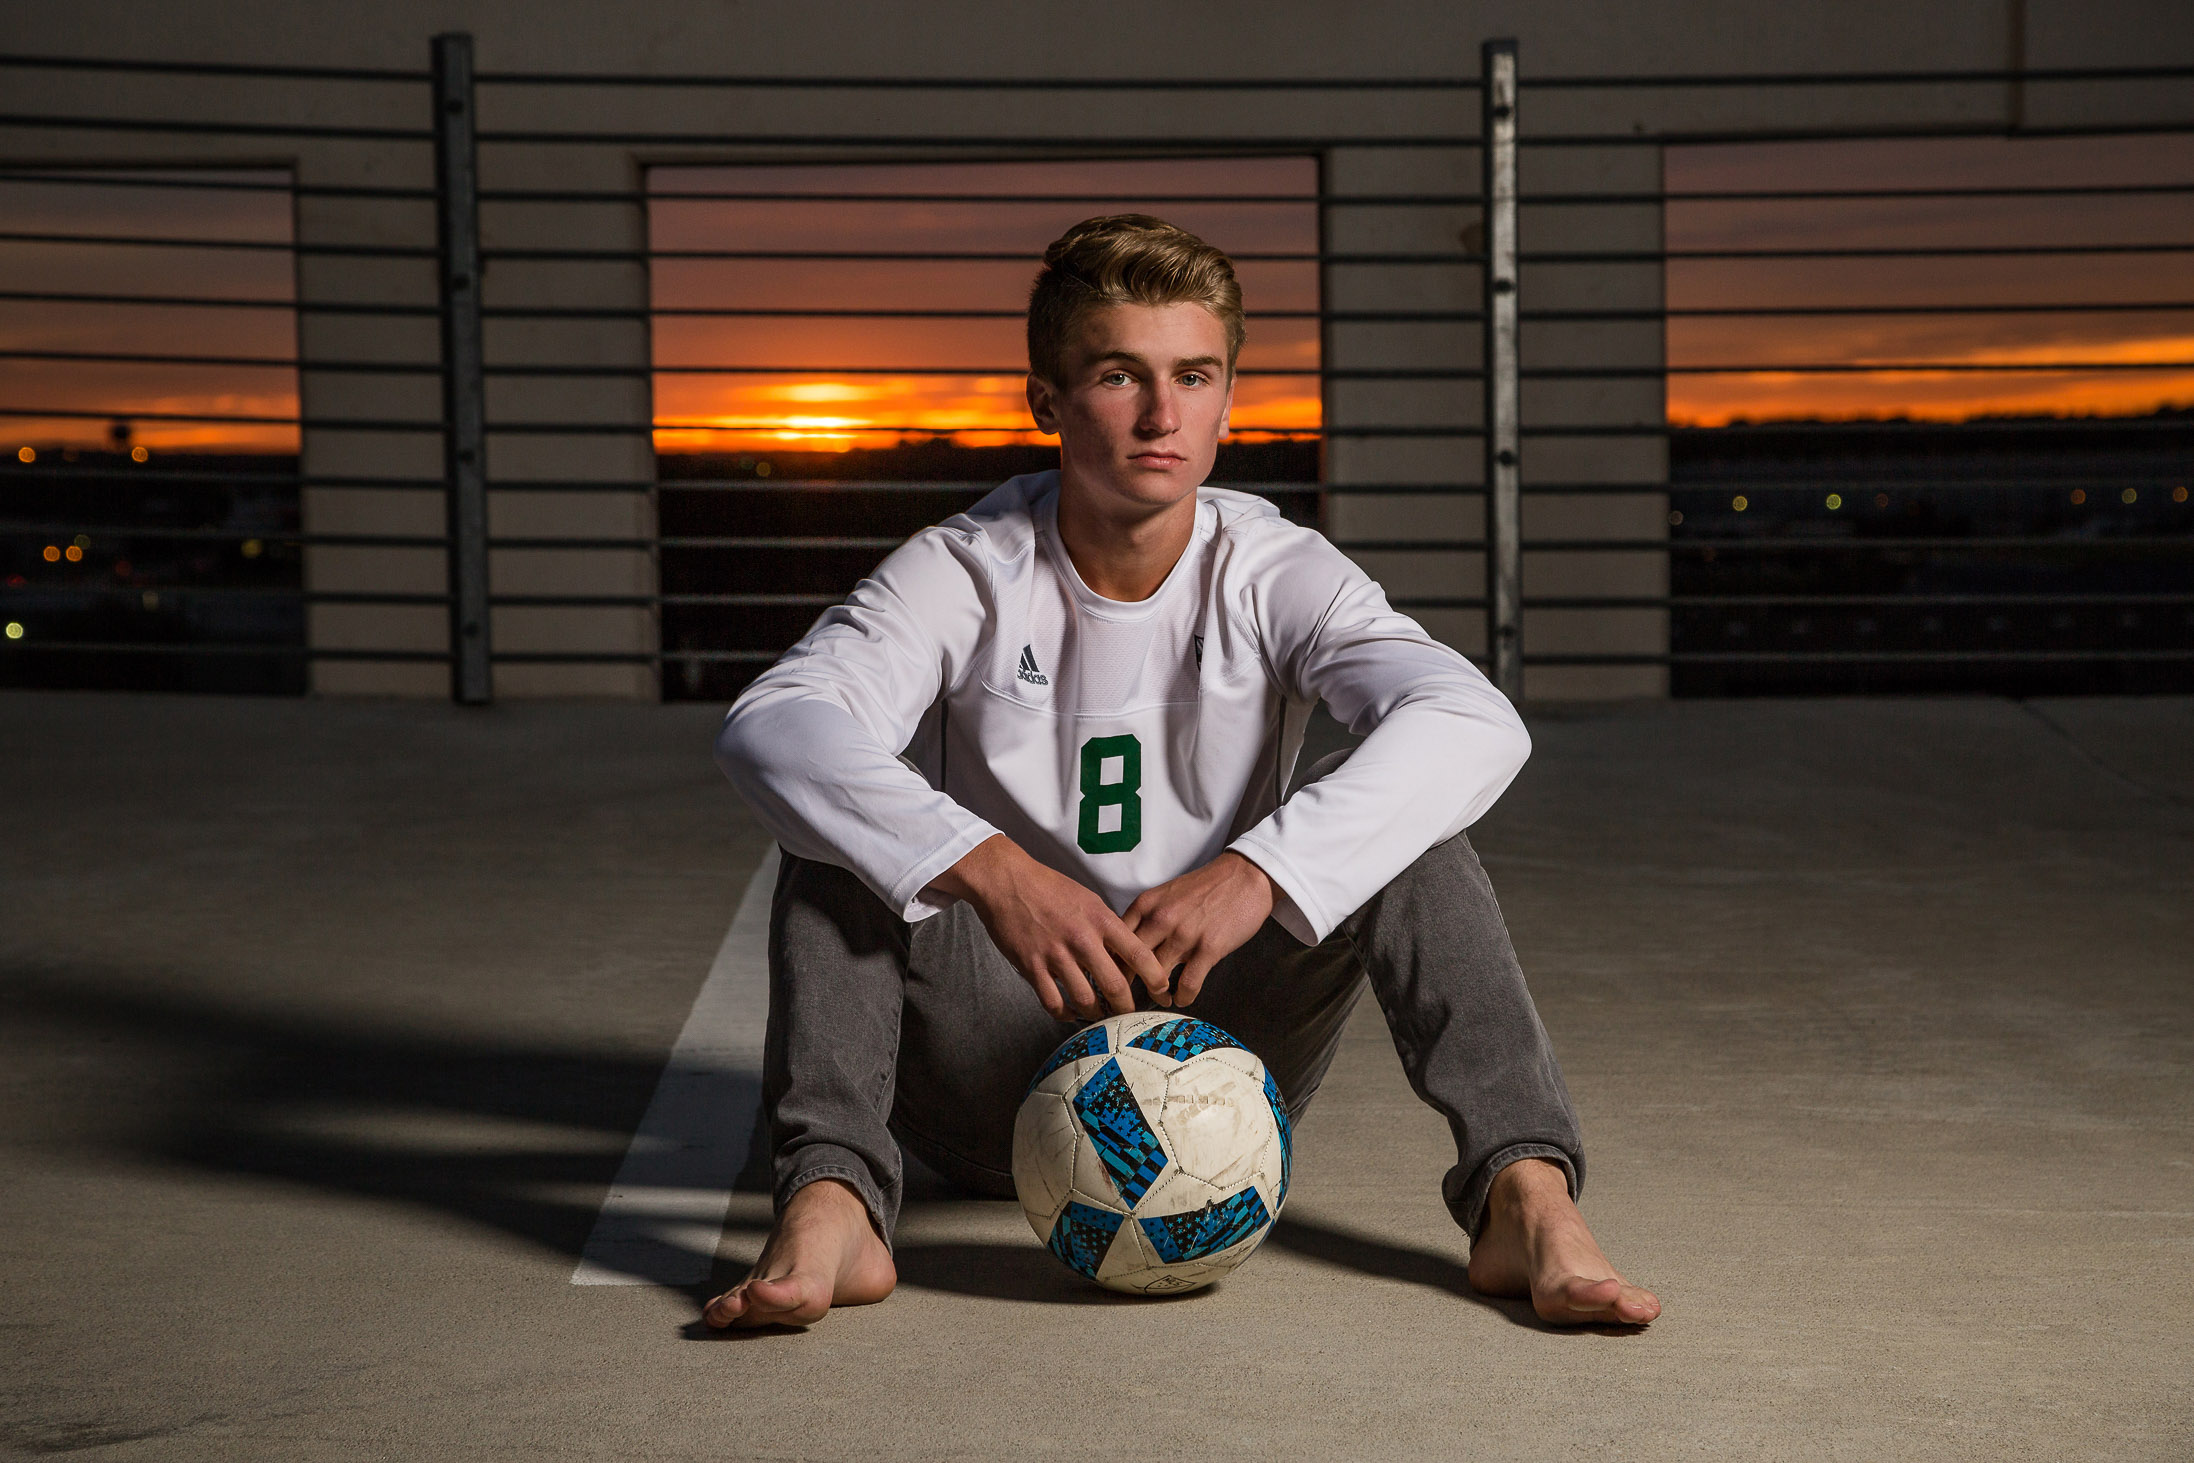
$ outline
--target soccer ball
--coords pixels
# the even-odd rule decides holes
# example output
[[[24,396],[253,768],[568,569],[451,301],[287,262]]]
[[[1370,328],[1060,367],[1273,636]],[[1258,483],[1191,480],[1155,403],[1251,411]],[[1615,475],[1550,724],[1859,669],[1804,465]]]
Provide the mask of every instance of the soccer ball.
[[[1259,1059],[1222,1030],[1200,1020],[1160,1011],[1110,1017],[1073,1035],[1040,1068],[1016,1117],[1012,1170],[1020,1202],[1036,1235],[1065,1265],[1111,1289],[1147,1294],[1184,1292],[1209,1284],[1246,1259],[1269,1231],[1286,1197],[1292,1162],[1290,1123],[1280,1093]]]

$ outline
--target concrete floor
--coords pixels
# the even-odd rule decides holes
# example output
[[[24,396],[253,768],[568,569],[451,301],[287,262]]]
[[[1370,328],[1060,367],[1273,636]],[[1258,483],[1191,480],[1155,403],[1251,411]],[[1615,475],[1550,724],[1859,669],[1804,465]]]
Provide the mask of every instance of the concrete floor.
[[[1584,1117],[1592,1165],[1586,1208],[1613,1257],[1668,1305],[1644,1334],[1556,1334],[1467,1290],[1463,1246],[1436,1198],[1444,1131],[1410,1096],[1369,1003],[1301,1135],[1296,1194],[1267,1249],[1217,1289],[1173,1302],[1120,1301],[1082,1286],[1038,1249],[1012,1205],[931,1198],[907,1214],[899,1295],[801,1333],[719,1339],[693,1325],[700,1290],[571,1285],[574,1260],[765,841],[708,762],[709,708],[382,705],[0,694],[0,1455],[129,1459],[740,1458],[2194,1458],[2194,702],[1921,700],[1682,703],[1533,716],[1538,756],[1477,835]],[[733,1279],[758,1246],[767,1201],[737,1196],[711,1283]]]

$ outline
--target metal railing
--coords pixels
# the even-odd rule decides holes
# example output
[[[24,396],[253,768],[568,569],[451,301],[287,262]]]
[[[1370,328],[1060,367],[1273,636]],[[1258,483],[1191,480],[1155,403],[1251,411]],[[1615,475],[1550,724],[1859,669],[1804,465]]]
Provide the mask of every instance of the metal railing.
[[[415,271],[391,289],[283,300],[178,292],[0,288],[0,302],[215,311],[295,310],[306,321],[436,320],[437,358],[11,349],[6,357],[58,364],[300,369],[309,379],[296,413],[128,411],[130,421],[292,427],[307,449],[296,470],[256,474],[255,484],[301,492],[443,494],[442,531],[137,525],[136,540],[279,543],[301,550],[437,550],[447,555],[446,587],[252,589],[305,605],[441,608],[450,624],[445,646],[24,641],[0,654],[260,654],[316,661],[447,662],[457,700],[488,700],[497,665],[761,666],[782,646],[518,647],[490,643],[497,610],[814,611],[838,597],[831,589],[495,588],[490,559],[525,550],[646,555],[659,577],[666,553],[882,554],[900,533],[512,531],[493,509],[525,495],[777,498],[968,492],[989,484],[695,479],[655,473],[494,471],[494,454],[530,439],[563,448],[681,427],[672,417],[543,415],[503,387],[787,372],[785,362],[670,363],[550,347],[497,351],[490,329],[779,319],[1018,320],[1012,301],[963,309],[498,297],[484,286],[502,267],[654,270],[668,263],[1028,264],[1024,250],[669,248],[574,227],[570,238],[481,229],[483,209],[509,220],[528,208],[628,217],[677,198],[768,204],[830,199],[817,191],[667,190],[587,179],[545,187],[543,158],[635,152],[689,165],[733,159],[1096,159],[1301,154],[1322,162],[1315,194],[1223,195],[1225,202],[1307,202],[1319,218],[1317,249],[1238,251],[1243,264],[1315,267],[1322,284],[1316,306],[1258,312],[1318,327],[1321,426],[1273,434],[1336,451],[1421,446],[1483,451],[1478,474],[1450,456],[1428,471],[1360,467],[1273,492],[1315,488],[1330,505],[1438,499],[1399,532],[1328,524],[1336,543],[1356,556],[1440,555],[1462,592],[1397,590],[1398,607],[1482,617],[1486,663],[1503,688],[1521,695],[1527,669],[1905,663],[1917,658],[2194,664],[2194,635],[2179,645],[1734,650],[1687,641],[1684,616],[1799,607],[2194,607],[2190,588],[1914,589],[1688,584],[1686,568],[1707,560],[2018,554],[2167,561],[2182,578],[2192,537],[2166,518],[2138,537],[2058,532],[1766,532],[1680,507],[1662,532],[1531,532],[1535,506],[1743,489],[1742,497],[1877,491],[1877,476],[1693,480],[1664,473],[1535,473],[1538,454],[1641,443],[1683,451],[1695,434],[1663,417],[1560,416],[1534,390],[1779,373],[1826,378],[1908,373],[2158,372],[2194,361],[1708,360],[1561,358],[1552,330],[1722,320],[2141,314],[2194,309],[2189,297],[1691,304],[1534,300],[1534,281],[1571,273],[1798,261],[2133,259],[2194,253],[2194,227],[2171,239],[1761,246],[1570,245],[1534,219],[1716,204],[2194,197],[2194,181],[1676,189],[1531,181],[1537,161],[1715,144],[2006,136],[2004,124],[1880,121],[1831,105],[1801,126],[1760,123],[1745,111],[1760,95],[1974,91],[2194,80],[2194,67],[1678,77],[1530,77],[1511,42],[1487,45],[1478,75],[1351,79],[864,78],[473,72],[468,38],[441,36],[425,71],[0,57],[0,72],[156,73],[262,86],[350,88],[362,120],[304,122],[268,116],[132,118],[50,109],[0,113],[0,133],[373,147],[432,163],[433,183],[199,180],[201,191],[282,188],[312,204],[434,206],[433,240],[307,235],[288,242],[34,229],[0,231],[0,243],[88,250],[285,251],[302,266],[337,260]],[[1280,102],[1290,122],[1194,138],[1055,123],[1042,130],[940,125],[926,98],[1184,92]],[[903,103],[903,125],[850,132],[775,113],[618,125],[621,99],[684,92],[716,100],[854,95]],[[1677,626],[1660,648],[1540,649],[1525,628],[1539,611],[1667,614]],[[1675,580],[1657,592],[1533,593],[1534,567],[1577,555],[1664,563]],[[441,474],[317,470],[313,442],[362,437],[437,441]],[[314,382],[383,379],[431,380],[441,395],[435,414],[310,410]],[[1444,358],[1366,365],[1336,331],[1407,326],[1449,331]],[[1351,186],[1337,180],[1334,157],[1364,151],[1429,159],[1426,186]],[[0,181],[175,189],[177,180],[121,177],[80,163],[0,168]],[[1477,210],[1482,241],[1365,243],[1371,217],[1438,225]],[[2186,422],[2095,419],[2054,425],[2066,439],[2185,441]],[[2185,131],[2185,123],[2090,121],[2016,128],[2020,138],[2111,137]],[[1215,195],[1022,191],[997,203],[1213,202]],[[1312,102],[1379,97],[1411,104],[1389,120],[1321,125]],[[1416,272],[1447,289],[1386,290],[1387,304],[1337,302],[1337,285]],[[1014,375],[1018,366],[817,366],[829,375]],[[2094,473],[2091,490],[2169,495],[2175,474],[2119,471]],[[16,542],[62,538],[111,524],[41,519],[0,523]],[[1965,475],[1926,493],[2023,492],[2034,474]],[[1643,94],[1676,120],[1612,126],[1609,98]],[[0,418],[108,419],[111,410],[7,402]],[[966,204],[967,193],[869,190],[845,198]],[[1974,421],[1957,429],[1976,440],[2032,427]],[[1853,430],[1811,423],[1773,429],[1791,439]],[[1374,409],[1349,391],[1390,387]],[[936,433],[934,422],[872,427]]]

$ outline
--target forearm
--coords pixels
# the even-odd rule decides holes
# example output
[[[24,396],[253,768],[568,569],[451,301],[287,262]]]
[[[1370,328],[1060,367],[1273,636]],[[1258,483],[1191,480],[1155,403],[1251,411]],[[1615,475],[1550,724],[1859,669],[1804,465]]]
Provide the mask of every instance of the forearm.
[[[884,746],[849,713],[822,695],[786,689],[742,701],[727,719],[716,746],[719,764],[767,829],[788,851],[848,868],[905,918],[933,911],[921,895],[937,873],[995,834],[990,825],[932,786]]]
[[[1478,820],[1506,788],[1529,756],[1530,739],[1504,699],[1496,705],[1439,693],[1404,701],[1383,717],[1344,763],[1319,781],[1307,785],[1231,846],[1258,863],[1285,892],[1297,919],[1282,906],[1281,919],[1299,939],[1319,939],[1419,855]]]

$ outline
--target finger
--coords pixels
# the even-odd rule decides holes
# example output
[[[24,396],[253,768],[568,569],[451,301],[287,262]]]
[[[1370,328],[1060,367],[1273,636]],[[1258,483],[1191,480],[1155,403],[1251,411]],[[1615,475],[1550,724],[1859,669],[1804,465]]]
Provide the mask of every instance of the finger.
[[[1119,1014],[1132,1011],[1134,1007],[1133,991],[1101,939],[1091,941],[1082,958],[1088,976],[1112,1013]]]
[[[1050,975],[1039,968],[1024,974],[1024,978],[1030,986],[1045,1011],[1055,1020],[1067,1020],[1069,1015],[1067,1004]]]
[[[1083,971],[1070,952],[1054,959],[1051,965],[1051,973],[1068,1007],[1076,1016],[1086,1020],[1094,1018],[1099,1013],[1099,1004]]]
[[[1183,933],[1176,931],[1167,934],[1163,939],[1149,943],[1148,947],[1154,959],[1161,969],[1170,972],[1176,971],[1194,952],[1195,942]]]
[[[1198,954],[1185,964],[1175,984],[1175,1003],[1184,1006],[1191,1004],[1199,994],[1206,978],[1217,961],[1206,955]]]
[[[1159,889],[1152,889],[1140,894],[1127,908],[1119,918],[1132,930],[1138,930],[1144,922],[1154,917],[1161,901]]]
[[[1172,1004],[1169,998],[1171,984],[1169,976],[1171,962],[1163,962],[1140,937],[1123,929],[1122,938],[1106,941],[1137,978],[1160,1004]]]

